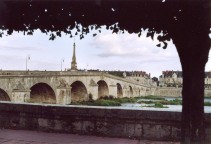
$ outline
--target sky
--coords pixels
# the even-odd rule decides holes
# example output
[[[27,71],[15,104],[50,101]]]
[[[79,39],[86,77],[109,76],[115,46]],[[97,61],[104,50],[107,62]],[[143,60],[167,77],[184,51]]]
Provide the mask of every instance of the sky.
[[[73,51],[73,43],[76,42],[76,57],[78,69],[89,69],[110,70],[133,71],[144,71],[151,74],[151,76],[159,77],[162,73],[162,71],[169,70],[177,70],[181,71],[181,64],[175,47],[171,40],[166,50],[161,47],[155,47],[158,43],[155,37],[154,41],[150,38],[146,36],[146,32],[143,32],[141,38],[136,34],[130,34],[126,33],[122,34],[114,34],[110,31],[103,30],[94,37],[93,36],[94,31],[87,35],[81,41],[77,35],[75,38],[70,38],[69,35],[62,34],[62,37],[58,37],[54,40],[49,40],[50,35],[43,34],[38,30],[31,36],[25,35],[16,32],[9,36],[3,36],[0,40],[0,69],[5,70],[26,70],[26,62],[27,64],[27,69],[32,70],[41,70],[58,71],[68,69],[71,67],[71,62]],[[206,71],[211,71],[211,60],[209,60],[206,66]],[[30,56],[30,60],[26,59]]]

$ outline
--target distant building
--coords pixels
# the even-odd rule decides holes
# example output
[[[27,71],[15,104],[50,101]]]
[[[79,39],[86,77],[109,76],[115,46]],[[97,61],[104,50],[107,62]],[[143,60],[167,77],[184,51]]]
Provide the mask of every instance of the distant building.
[[[162,87],[182,87],[183,83],[183,78],[182,71],[175,71],[171,70],[173,71],[163,71],[161,76],[159,78],[159,86]],[[205,88],[211,88],[211,72],[205,72]]]
[[[156,83],[153,79],[152,80],[149,72],[149,74],[144,71],[105,71],[108,73],[112,75],[118,76],[121,77],[137,82],[141,84],[145,84],[155,86],[157,86],[157,81]]]
[[[182,87],[183,79],[182,75],[182,71],[175,71],[171,70],[173,71],[163,71],[162,74],[159,78],[159,86],[162,87]]]
[[[141,71],[133,71],[131,72],[127,72],[127,74],[125,78],[128,79],[138,82],[142,84],[149,84],[150,82],[150,74],[145,73],[147,72]]]

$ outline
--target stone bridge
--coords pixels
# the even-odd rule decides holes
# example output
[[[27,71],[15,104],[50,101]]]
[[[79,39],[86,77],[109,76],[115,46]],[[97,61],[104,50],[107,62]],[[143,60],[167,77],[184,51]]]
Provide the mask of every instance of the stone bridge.
[[[96,72],[74,71],[19,71],[0,71],[0,100],[5,101],[21,102],[44,103],[65,104],[69,104],[72,102],[87,100],[91,98],[95,100],[103,96],[107,96],[111,95],[119,98],[124,97],[128,97],[143,96],[153,94],[153,89],[150,85],[145,85],[123,78],[115,76],[102,72]]]

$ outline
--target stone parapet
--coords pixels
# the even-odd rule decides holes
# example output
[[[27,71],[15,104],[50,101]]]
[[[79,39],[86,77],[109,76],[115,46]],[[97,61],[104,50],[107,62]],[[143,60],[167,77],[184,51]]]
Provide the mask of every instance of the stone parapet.
[[[112,137],[120,137],[136,139],[163,140],[173,141],[177,141],[180,139],[181,131],[181,112],[140,110],[123,109],[119,108],[86,106],[70,106],[52,105],[44,104],[46,105],[34,104],[21,104],[4,102],[0,102],[0,128],[15,129],[19,129],[34,130],[50,132],[69,133],[87,135],[105,136]],[[206,113],[205,115],[207,140],[208,143],[211,142],[211,113]]]
[[[70,133],[92,135],[101,136],[130,138],[141,139],[166,140],[179,140],[180,136],[180,128],[181,112],[150,111],[140,110],[133,110],[116,108],[102,107],[71,106],[51,105],[41,105],[35,104],[31,105],[27,104],[18,104],[2,102],[0,105],[0,128],[20,129],[24,129],[44,131],[51,132]],[[208,121],[210,124],[210,113],[208,117]]]

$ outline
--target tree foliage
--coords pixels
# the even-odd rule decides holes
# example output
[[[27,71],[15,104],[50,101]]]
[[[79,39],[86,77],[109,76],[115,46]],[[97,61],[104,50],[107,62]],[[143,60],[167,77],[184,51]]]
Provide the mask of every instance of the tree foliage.
[[[106,29],[110,30],[114,33],[123,33],[127,31],[130,33],[137,33],[140,37],[142,29],[148,29],[147,37],[151,37],[153,40],[155,34],[160,34],[157,38],[160,43],[156,46],[166,48],[167,46],[167,42],[172,37],[170,32],[176,30],[175,26],[179,27],[182,24],[187,20],[187,15],[192,25],[196,21],[207,21],[209,26],[210,19],[209,14],[202,17],[200,11],[209,11],[210,4],[208,0],[192,0],[191,2],[188,0],[181,1],[173,0],[119,0],[115,1],[107,0],[82,0],[78,1],[72,0],[66,0],[54,1],[56,0],[46,1],[29,0],[21,1],[14,1],[2,0],[0,3],[0,36],[5,35],[11,35],[14,31],[23,32],[24,35],[32,35],[35,29],[40,29],[42,33],[50,34],[50,40],[53,40],[57,37],[61,37],[62,33],[63,32],[71,37],[78,35],[81,39],[92,30],[97,30],[100,34],[102,26],[106,26]],[[93,36],[97,36],[96,32]]]

